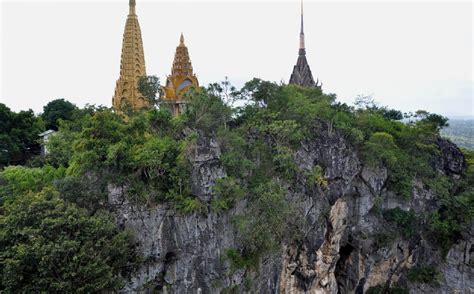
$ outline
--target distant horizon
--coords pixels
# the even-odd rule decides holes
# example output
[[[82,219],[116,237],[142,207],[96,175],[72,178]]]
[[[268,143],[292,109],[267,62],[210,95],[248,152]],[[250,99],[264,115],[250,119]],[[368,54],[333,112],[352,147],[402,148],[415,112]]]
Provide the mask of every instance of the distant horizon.
[[[454,119],[474,119],[472,60],[473,43],[472,2],[425,2],[409,3],[405,2],[327,2],[305,1],[305,27],[307,56],[314,78],[323,82],[323,92],[336,94],[338,101],[351,105],[359,94],[371,96],[382,105],[405,112],[422,109]],[[85,104],[110,106],[116,80],[119,74],[121,43],[128,7],[128,0],[98,2],[80,1],[48,2],[31,0],[26,2],[1,2],[1,54],[0,101],[14,111],[31,109],[38,114],[50,100],[63,98],[82,108]],[[230,82],[239,88],[255,76],[264,80],[287,83],[297,58],[299,30],[299,1],[255,2],[242,1],[222,2],[145,1],[137,0],[137,12],[141,27],[148,75],[158,75],[162,84],[170,70],[179,35],[183,31],[194,69],[202,86],[221,81],[227,76]]]

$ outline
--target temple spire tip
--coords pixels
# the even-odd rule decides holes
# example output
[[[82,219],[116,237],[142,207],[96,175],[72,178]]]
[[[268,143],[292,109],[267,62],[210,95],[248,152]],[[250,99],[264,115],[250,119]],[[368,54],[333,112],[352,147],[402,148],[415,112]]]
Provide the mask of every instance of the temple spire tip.
[[[134,15],[135,14],[136,0],[129,0],[129,13],[130,15]]]
[[[304,49],[305,48],[304,33],[304,29],[303,12],[303,0],[301,0],[301,22],[300,39],[300,49]]]

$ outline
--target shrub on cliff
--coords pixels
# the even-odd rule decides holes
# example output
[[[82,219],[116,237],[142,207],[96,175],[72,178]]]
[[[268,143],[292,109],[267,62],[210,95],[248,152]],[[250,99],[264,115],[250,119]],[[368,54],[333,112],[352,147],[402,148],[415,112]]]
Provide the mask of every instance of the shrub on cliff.
[[[0,291],[11,293],[25,292],[29,293],[40,292],[87,293],[118,289],[123,285],[122,280],[135,266],[138,260],[133,251],[134,244],[132,236],[129,232],[119,230],[110,215],[104,212],[91,215],[85,210],[63,201],[55,190],[51,188],[46,188],[38,193],[30,192],[14,199],[3,206],[3,212],[0,216],[0,280]]]

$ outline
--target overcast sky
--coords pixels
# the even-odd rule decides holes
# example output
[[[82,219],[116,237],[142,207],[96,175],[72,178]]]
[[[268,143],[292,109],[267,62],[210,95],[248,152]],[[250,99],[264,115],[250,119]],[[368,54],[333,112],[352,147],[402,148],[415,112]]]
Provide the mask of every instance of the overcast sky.
[[[473,6],[471,2],[357,2],[325,2],[305,1],[305,26],[307,57],[314,76],[323,82],[323,90],[328,93],[336,93],[340,101],[352,103],[357,95],[371,95],[382,104],[405,111],[426,110],[450,116],[474,116],[473,95]],[[1,68],[0,101],[15,111],[29,109],[39,113],[48,101],[58,98],[65,98],[82,107],[85,103],[110,105],[119,71],[122,36],[128,9],[128,0],[102,1],[2,1],[1,6]],[[137,12],[141,26],[148,75],[158,75],[162,82],[170,71],[175,49],[179,42],[179,35],[183,31],[194,69],[202,85],[223,80],[226,75],[234,85],[239,86],[254,77],[279,82],[287,82],[297,58],[299,37],[299,1],[216,1],[212,2],[192,1],[151,1],[137,0]]]

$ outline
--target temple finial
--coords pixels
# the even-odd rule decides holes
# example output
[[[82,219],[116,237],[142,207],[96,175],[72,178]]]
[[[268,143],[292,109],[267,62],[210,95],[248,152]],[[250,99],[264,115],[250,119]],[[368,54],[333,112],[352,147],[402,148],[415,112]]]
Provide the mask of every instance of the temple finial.
[[[303,0],[301,0],[301,33],[304,33],[303,26]]]
[[[181,33],[180,40],[180,45],[184,45],[184,38],[183,33]]]
[[[131,15],[135,15],[135,12],[136,0],[129,0],[129,14]]]
[[[303,0],[301,0],[301,22],[300,39],[300,49],[305,49],[304,31],[303,13]]]

